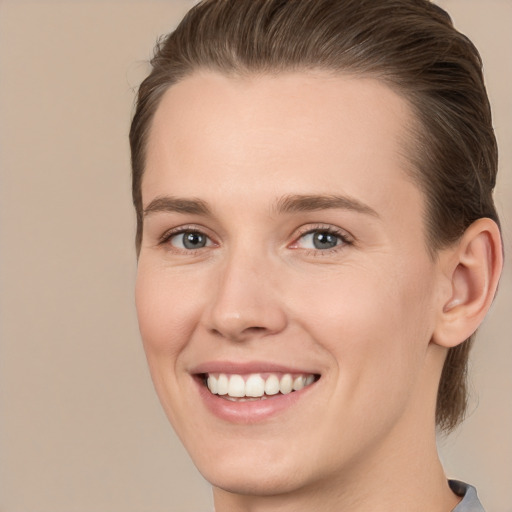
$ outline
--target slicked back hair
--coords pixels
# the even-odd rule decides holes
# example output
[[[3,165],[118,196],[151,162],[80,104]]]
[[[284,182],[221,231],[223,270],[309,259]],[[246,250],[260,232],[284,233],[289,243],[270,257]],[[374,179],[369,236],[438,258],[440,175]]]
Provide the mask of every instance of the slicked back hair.
[[[434,259],[438,250],[458,240],[470,224],[479,218],[488,217],[499,223],[492,196],[497,170],[497,147],[492,124],[490,107],[484,84],[480,54],[469,39],[455,29],[448,14],[428,0],[204,0],[190,10],[175,30],[157,43],[150,73],[140,86],[130,133],[132,161],[133,197],[137,218],[136,248],[139,253],[142,238],[143,218],[141,186],[145,165],[145,151],[153,117],[163,95],[172,85],[199,70],[209,70],[235,76],[316,70],[375,78],[385,83],[408,102],[417,120],[417,128],[412,128],[406,149],[411,166],[411,175],[426,197],[425,226],[425,244]],[[443,369],[437,396],[436,423],[441,430],[450,431],[463,419],[467,404],[467,363],[472,337],[449,351]]]

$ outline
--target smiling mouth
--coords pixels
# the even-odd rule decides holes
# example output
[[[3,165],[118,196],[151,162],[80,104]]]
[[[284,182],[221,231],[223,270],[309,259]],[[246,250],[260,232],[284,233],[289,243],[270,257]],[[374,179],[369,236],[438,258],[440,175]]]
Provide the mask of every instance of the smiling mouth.
[[[268,373],[237,374],[219,373],[205,373],[200,375],[203,383],[211,393],[229,401],[235,401],[239,402],[263,400],[276,397],[298,391],[311,385],[319,379],[321,375],[315,374]]]

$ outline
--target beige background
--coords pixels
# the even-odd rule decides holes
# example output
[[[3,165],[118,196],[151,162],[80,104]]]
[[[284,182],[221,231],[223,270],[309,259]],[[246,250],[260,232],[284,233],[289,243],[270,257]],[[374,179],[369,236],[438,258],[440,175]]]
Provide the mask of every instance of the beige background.
[[[170,30],[192,1],[83,1],[77,0],[45,1],[0,0],[0,165],[0,337],[0,512],[116,512],[205,511],[211,508],[209,488],[195,470],[170,429],[153,392],[137,330],[133,300],[135,261],[133,248],[134,218],[130,203],[129,162],[127,136],[134,89],[148,69],[145,62],[158,35]],[[448,474],[476,484],[489,512],[512,512],[512,321],[511,237],[512,225],[512,0],[447,0],[440,2],[450,10],[458,27],[472,37],[483,54],[501,153],[501,174],[496,198],[502,214],[506,247],[509,257],[498,298],[481,332],[472,362],[472,380],[475,393],[470,416],[462,430],[440,443]]]

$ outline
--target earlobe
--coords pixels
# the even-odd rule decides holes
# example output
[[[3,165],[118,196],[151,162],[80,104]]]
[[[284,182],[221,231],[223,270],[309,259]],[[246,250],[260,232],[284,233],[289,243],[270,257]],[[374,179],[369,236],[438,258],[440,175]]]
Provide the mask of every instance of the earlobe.
[[[494,298],[502,268],[502,249],[499,229],[495,222],[487,218],[482,218],[474,222],[450,251],[450,258],[446,258],[445,265],[445,273],[449,280],[449,296],[444,298],[439,308],[437,325],[432,339],[434,343],[449,348],[460,344],[475,332],[485,316]]]

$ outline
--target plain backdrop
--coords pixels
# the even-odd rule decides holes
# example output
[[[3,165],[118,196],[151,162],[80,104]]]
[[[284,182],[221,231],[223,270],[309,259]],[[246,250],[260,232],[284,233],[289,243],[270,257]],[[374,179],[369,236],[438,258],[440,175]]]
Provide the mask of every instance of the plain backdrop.
[[[130,196],[128,134],[135,89],[148,70],[147,62],[158,35],[169,31],[191,5],[192,1],[116,0],[71,0],[49,1],[0,0],[0,390],[0,512],[180,512],[212,510],[209,486],[201,479],[171,430],[154,393],[141,346],[135,316],[133,289],[136,264],[133,246],[134,222]],[[512,446],[512,271],[509,257],[498,295],[488,319],[480,331],[471,362],[472,400],[469,417],[462,429],[439,442],[448,475],[475,484],[488,512],[511,512]],[[458,28],[470,36],[482,52],[501,153],[501,168],[496,198],[502,217],[506,251],[512,255],[512,224],[512,0],[447,0],[439,2],[450,11]]]

